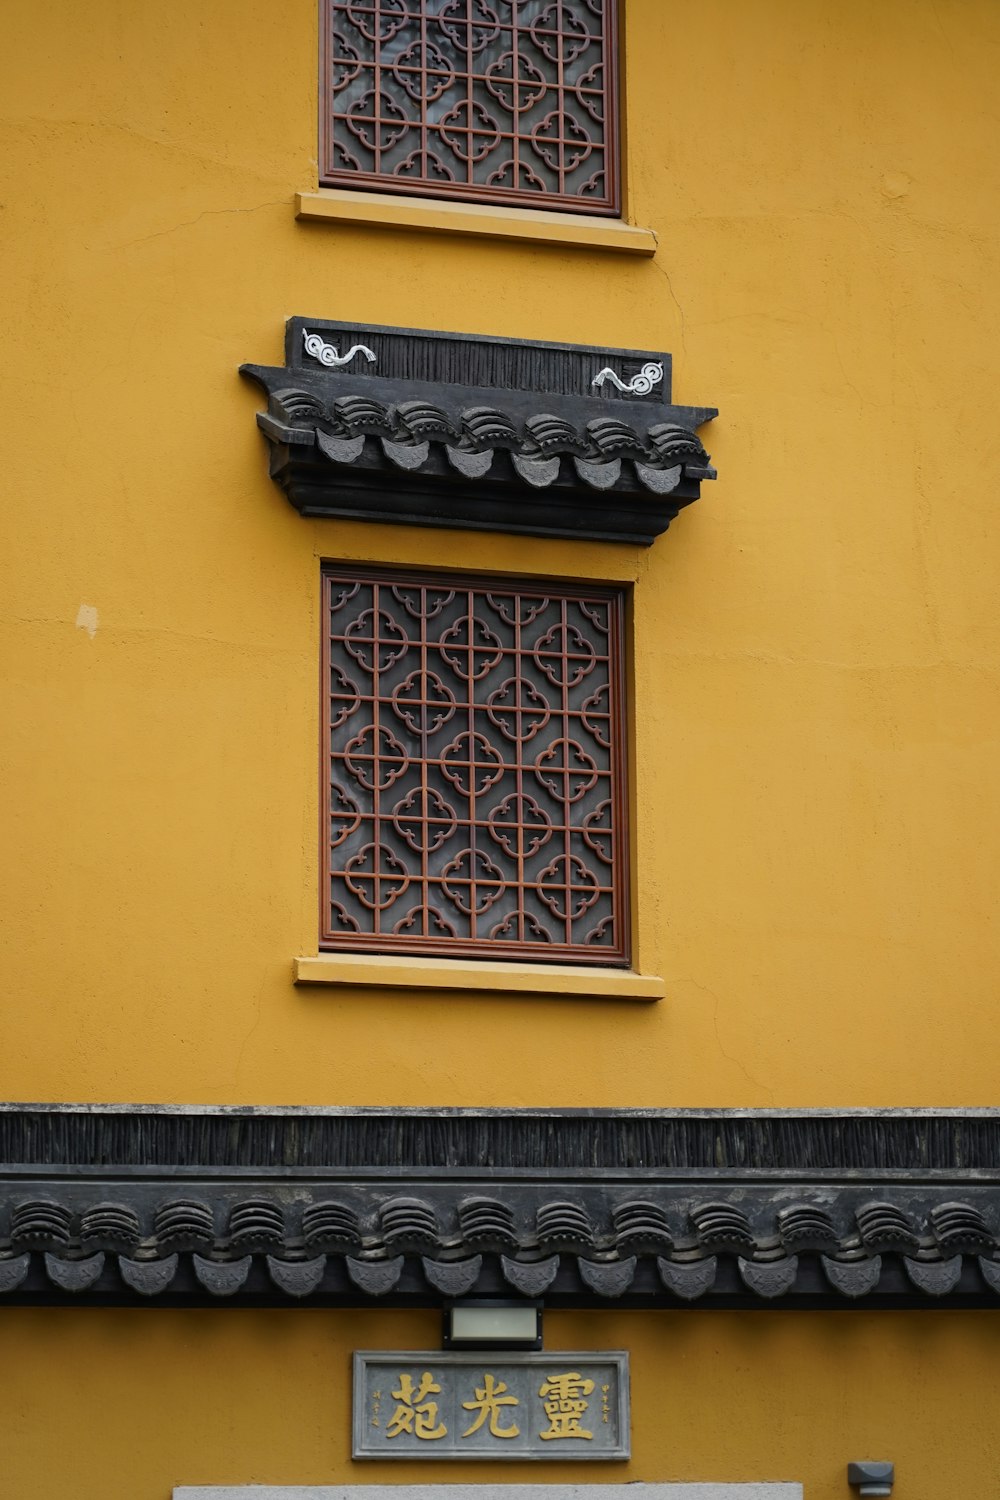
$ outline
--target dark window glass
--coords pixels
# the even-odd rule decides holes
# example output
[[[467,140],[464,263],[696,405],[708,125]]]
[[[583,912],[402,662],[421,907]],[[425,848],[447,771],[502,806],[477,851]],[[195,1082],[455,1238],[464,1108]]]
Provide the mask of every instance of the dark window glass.
[[[617,142],[617,0],[321,0],[321,183],[612,214],[619,213]]]
[[[323,829],[324,883],[322,944],[329,948],[603,963],[627,963],[627,804],[624,761],[623,596],[617,589],[407,574],[368,574],[331,568],[324,571]]]

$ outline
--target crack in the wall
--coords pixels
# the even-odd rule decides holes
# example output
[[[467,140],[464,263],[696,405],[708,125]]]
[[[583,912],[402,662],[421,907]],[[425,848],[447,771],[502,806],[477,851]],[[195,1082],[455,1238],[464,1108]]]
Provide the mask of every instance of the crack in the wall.
[[[655,257],[651,263],[654,269],[658,271],[665,279],[672,300],[677,309],[680,322],[680,337],[682,350],[687,354],[686,337],[686,320],[683,307],[675,292],[670,275],[665,266],[659,262]]]
[[[708,997],[713,1003],[712,1021],[716,1044],[721,1056],[740,1071],[751,1086],[765,1094],[772,1105],[775,1101],[774,1090],[754,1076],[738,1058],[727,1052],[722,1043],[719,1028],[719,1010],[721,1002],[719,995],[706,986],[689,978],[680,978],[672,981],[670,985],[686,984]]]
[[[193,227],[206,218],[212,216],[218,216],[255,213],[269,207],[289,205],[290,200],[287,196],[244,208],[225,208],[204,210],[192,220],[182,222],[138,239],[123,243],[122,248],[129,248],[176,233],[184,229]]]

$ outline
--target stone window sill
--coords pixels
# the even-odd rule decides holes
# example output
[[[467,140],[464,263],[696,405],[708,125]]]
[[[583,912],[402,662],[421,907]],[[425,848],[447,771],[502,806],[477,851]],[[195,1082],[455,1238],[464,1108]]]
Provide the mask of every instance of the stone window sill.
[[[603,216],[555,213],[388,194],[333,190],[323,190],[295,194],[296,218],[373,227],[477,236],[496,240],[513,240],[527,243],[650,256],[655,255],[657,240],[653,231]]]
[[[366,987],[391,989],[478,992],[650,1002],[664,998],[666,986],[661,978],[627,970],[581,966],[483,962],[369,955],[324,953],[294,959],[294,983],[301,985],[329,985],[350,988]]]

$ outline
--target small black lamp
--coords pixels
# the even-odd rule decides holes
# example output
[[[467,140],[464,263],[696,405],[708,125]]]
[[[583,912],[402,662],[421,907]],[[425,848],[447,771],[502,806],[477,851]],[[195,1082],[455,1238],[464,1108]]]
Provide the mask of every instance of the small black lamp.
[[[847,1470],[848,1483],[858,1490],[859,1495],[867,1500],[891,1496],[894,1480],[894,1463],[887,1461],[870,1461],[855,1461],[848,1463]]]
[[[542,1346],[541,1301],[490,1299],[467,1299],[444,1304],[442,1345],[444,1349],[540,1350]]]

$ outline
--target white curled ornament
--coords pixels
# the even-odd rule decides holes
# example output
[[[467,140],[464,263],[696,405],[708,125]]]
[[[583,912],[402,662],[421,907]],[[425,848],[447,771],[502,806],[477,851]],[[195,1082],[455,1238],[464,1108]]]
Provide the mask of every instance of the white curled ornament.
[[[663,380],[663,365],[659,362],[647,362],[635,376],[627,383],[623,382],[617,374],[609,367],[602,368],[592,381],[592,386],[599,387],[609,380],[619,391],[640,396],[649,394],[655,386]]]
[[[376,355],[369,347],[362,344],[354,344],[343,357],[339,355],[336,347],[326,342],[317,334],[303,330],[305,352],[317,360],[327,368],[339,368],[347,365],[359,354],[364,355],[367,360],[372,363],[376,362]]]

